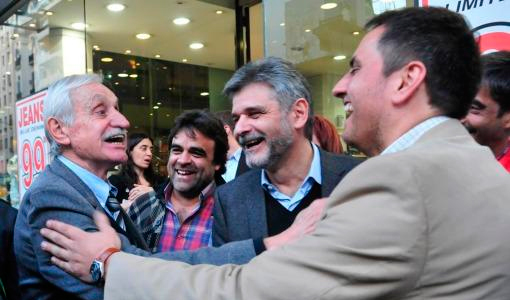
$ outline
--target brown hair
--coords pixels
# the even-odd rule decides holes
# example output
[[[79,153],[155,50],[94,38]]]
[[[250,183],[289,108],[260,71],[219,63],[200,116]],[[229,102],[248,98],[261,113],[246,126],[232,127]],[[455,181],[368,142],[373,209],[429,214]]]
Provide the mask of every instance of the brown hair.
[[[319,147],[326,151],[339,154],[343,152],[343,150],[339,135],[338,134],[335,125],[327,119],[323,117],[319,116],[314,116],[313,129],[313,133],[316,137],[319,142]]]

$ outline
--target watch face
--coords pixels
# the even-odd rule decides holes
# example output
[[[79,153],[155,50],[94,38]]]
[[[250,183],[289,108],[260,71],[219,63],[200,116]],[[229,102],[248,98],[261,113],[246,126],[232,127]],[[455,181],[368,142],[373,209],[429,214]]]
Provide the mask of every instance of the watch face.
[[[99,282],[101,278],[101,262],[94,260],[90,268],[90,273],[93,281],[95,282]]]

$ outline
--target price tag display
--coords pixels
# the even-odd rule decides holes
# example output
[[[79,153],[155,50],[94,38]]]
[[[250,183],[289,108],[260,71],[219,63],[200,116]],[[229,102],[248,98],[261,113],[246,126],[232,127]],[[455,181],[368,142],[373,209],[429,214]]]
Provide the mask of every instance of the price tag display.
[[[20,198],[22,198],[27,189],[31,186],[35,179],[49,162],[49,145],[46,138],[44,130],[43,113],[43,102],[46,92],[44,91],[21,100],[16,103],[16,127],[18,146],[18,162],[19,188]]]

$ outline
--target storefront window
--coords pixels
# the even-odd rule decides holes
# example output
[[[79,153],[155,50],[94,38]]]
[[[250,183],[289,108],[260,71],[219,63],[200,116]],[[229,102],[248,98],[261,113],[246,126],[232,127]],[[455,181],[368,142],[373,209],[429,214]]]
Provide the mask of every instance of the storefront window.
[[[131,123],[131,132],[146,132],[155,139],[157,164],[162,172],[168,155],[166,138],[176,116],[187,109],[208,109],[213,111],[230,109],[230,103],[221,93],[223,86],[233,73],[235,66],[235,18],[234,1],[207,1],[125,0],[112,7],[113,2],[90,0],[29,0],[24,2],[22,6],[0,26],[0,105],[0,171],[0,197],[9,199],[16,206],[17,177],[17,148],[16,127],[14,122],[16,102],[44,90],[54,81],[71,74],[98,73],[103,75],[105,82],[118,96],[121,111]]]

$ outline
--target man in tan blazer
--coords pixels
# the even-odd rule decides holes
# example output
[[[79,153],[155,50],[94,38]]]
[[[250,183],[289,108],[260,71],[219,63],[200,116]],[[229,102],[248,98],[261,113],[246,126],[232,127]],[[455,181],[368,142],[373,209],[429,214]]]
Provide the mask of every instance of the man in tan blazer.
[[[114,253],[107,261],[105,299],[407,299],[510,299],[510,243],[506,237],[510,231],[510,176],[498,164],[489,149],[478,146],[458,120],[465,115],[476,92],[480,76],[479,54],[472,34],[460,15],[438,8],[409,8],[380,14],[368,23],[366,34],[352,58],[350,71],[335,85],[333,93],[343,100],[350,115],[346,121],[344,139],[369,155],[374,156],[349,173],[333,192],[322,218],[314,232],[291,244],[265,252],[244,265],[198,266],[139,257],[124,253]],[[52,258],[56,264],[84,280],[88,279],[87,268],[93,257],[108,247],[119,247],[119,242],[103,220],[99,220],[100,232],[87,233],[59,222],[48,222],[43,234],[59,246],[46,244],[44,248],[60,258]],[[95,243],[86,243],[92,237]]]

